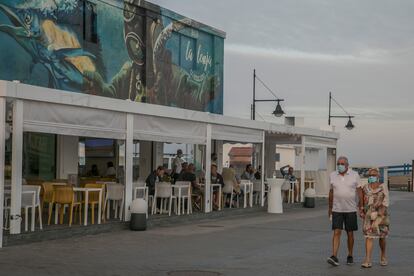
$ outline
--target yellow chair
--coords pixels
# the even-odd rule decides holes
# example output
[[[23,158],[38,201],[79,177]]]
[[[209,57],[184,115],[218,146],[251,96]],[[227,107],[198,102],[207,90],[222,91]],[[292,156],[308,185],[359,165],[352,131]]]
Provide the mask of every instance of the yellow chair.
[[[83,219],[81,218],[82,210],[81,202],[75,201],[75,194],[73,190],[73,187],[69,186],[57,186],[54,188],[51,205],[60,204],[59,223],[63,225],[64,211],[64,204],[69,205],[69,226],[73,225],[72,224],[73,216],[73,210],[75,207],[75,212],[78,211],[79,213],[79,221],[81,225]],[[48,226],[50,224],[52,213],[52,208],[49,208]]]
[[[91,207],[91,221],[93,225],[95,221],[95,217],[94,216],[95,214],[94,209],[95,211],[95,206],[98,206],[99,202],[99,192],[89,192],[88,197],[88,203]],[[101,209],[104,205],[105,193],[105,184],[87,183],[89,184],[85,184],[85,188],[102,188]],[[101,210],[97,211],[102,213],[102,218],[105,222],[105,217]],[[83,205],[85,201],[83,199]]]
[[[44,205],[46,203],[50,204],[49,205],[49,209],[51,208],[51,204],[53,200],[53,196],[54,188],[53,184],[49,182],[44,182],[40,185],[42,186],[40,197],[41,195],[41,207],[43,211]]]

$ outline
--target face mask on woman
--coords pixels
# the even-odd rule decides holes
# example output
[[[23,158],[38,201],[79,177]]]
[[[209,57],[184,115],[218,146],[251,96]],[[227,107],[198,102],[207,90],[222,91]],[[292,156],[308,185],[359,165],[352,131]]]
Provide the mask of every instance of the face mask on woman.
[[[374,176],[369,176],[368,181],[368,183],[374,183],[378,182],[378,177]]]

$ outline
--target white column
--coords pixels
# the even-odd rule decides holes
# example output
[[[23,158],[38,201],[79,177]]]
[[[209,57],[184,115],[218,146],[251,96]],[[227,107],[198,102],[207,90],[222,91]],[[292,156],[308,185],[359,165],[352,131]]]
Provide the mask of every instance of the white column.
[[[56,160],[57,162],[56,171],[57,177],[55,178],[62,179],[68,179],[68,175],[78,174],[78,169],[79,153],[78,155],[79,147],[79,137],[77,136],[57,135],[57,156]]]
[[[211,186],[211,139],[212,129],[211,124],[207,124],[206,145],[206,154],[205,156],[206,160],[205,165],[206,163],[205,172],[205,182],[204,201],[205,211],[206,213],[211,212],[210,192]]]
[[[264,204],[265,186],[264,183],[266,169],[265,171],[265,133],[263,130],[263,137],[261,155],[261,164],[262,168],[261,175],[261,205],[263,208]],[[274,154],[273,155],[274,157]]]
[[[222,172],[223,166],[223,141],[221,140],[216,140],[216,147],[215,151],[217,155],[217,161],[218,171],[221,172]]]
[[[383,180],[384,184],[387,185],[388,188],[388,167],[384,167],[384,171]]]
[[[23,101],[19,100],[15,100],[13,104],[13,123],[12,146],[12,166],[11,189],[11,199],[10,234],[21,234],[21,212],[22,178],[22,163],[23,155],[22,157],[23,145]]]
[[[132,200],[132,194],[133,172],[133,132],[134,124],[133,122],[134,118],[133,114],[127,114],[126,132],[125,147],[125,204],[125,210],[124,214],[125,214],[124,220],[129,222],[130,218],[130,210],[129,208],[131,204]]]
[[[6,99],[0,97],[0,204],[0,248],[2,248],[3,242],[3,225],[4,217],[3,219],[4,209],[4,187],[5,153],[5,131],[6,125],[5,125],[6,103]]]
[[[301,192],[299,196],[300,197],[300,201],[303,202],[304,200],[304,196],[303,198],[305,185],[304,186],[305,180],[305,150],[306,152],[305,143],[305,136],[302,136],[301,150],[300,155],[300,162],[301,170],[300,175],[301,179],[300,188]]]

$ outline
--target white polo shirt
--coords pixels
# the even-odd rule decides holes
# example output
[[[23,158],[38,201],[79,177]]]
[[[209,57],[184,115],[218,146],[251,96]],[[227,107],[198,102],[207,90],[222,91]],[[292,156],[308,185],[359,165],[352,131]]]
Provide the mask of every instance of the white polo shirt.
[[[349,169],[343,176],[336,171],[331,173],[330,177],[330,181],[331,189],[333,189],[333,212],[357,212],[357,188],[361,187],[360,178],[357,172]]]

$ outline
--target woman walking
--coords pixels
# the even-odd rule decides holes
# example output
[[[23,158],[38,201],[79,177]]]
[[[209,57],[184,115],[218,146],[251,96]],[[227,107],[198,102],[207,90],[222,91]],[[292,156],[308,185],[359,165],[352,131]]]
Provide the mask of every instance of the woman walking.
[[[389,195],[387,186],[383,183],[379,183],[379,171],[376,169],[370,169],[369,172],[368,184],[364,186],[362,190],[364,201],[364,206],[361,211],[361,215],[364,220],[363,229],[365,240],[366,254],[365,259],[361,266],[364,268],[369,268],[373,266],[371,261],[372,257],[373,239],[379,239],[380,253],[380,265],[385,266],[388,264],[386,254],[386,238],[389,232],[389,216],[388,212],[389,202]]]

